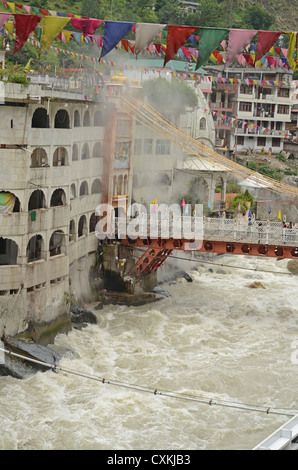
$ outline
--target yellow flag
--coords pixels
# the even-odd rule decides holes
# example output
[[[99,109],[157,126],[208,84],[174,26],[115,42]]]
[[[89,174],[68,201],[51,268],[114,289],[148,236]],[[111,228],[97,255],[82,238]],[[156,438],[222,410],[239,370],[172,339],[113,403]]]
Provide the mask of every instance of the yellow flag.
[[[282,221],[281,212],[280,208],[278,214],[277,219],[281,221]]]
[[[28,62],[24,68],[25,73],[26,72],[30,72],[30,68],[31,62],[32,59],[30,58]]]
[[[72,33],[71,31],[64,30],[63,33],[65,37],[67,43],[68,43],[71,37]]]
[[[59,34],[64,28],[71,18],[67,17],[43,16],[43,22],[42,33],[40,45],[40,52],[41,52],[48,48],[51,43]]]
[[[7,2],[7,4],[11,10],[13,14],[14,12],[15,14],[15,4],[10,2]]]
[[[297,33],[295,32],[291,33],[287,33],[289,37],[289,43],[287,56],[287,60],[290,67],[295,70],[296,63],[294,58],[296,45]]]
[[[152,204],[157,204],[157,198],[151,203]]]
[[[13,21],[10,20],[5,23],[5,27],[10,35],[13,36]]]

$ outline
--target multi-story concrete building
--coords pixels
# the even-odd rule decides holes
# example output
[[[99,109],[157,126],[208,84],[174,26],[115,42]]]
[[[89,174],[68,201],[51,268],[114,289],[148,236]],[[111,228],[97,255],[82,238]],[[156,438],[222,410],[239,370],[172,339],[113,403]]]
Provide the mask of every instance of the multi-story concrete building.
[[[86,91],[56,89],[54,81],[50,86],[32,85],[26,86],[1,82],[2,88],[0,147],[0,209],[0,331],[10,335],[31,328],[34,336],[39,337],[39,333],[47,331],[52,333],[63,327],[69,328],[69,306],[67,302],[71,284],[71,292],[78,297],[89,293],[88,270],[93,262],[98,240],[94,235],[96,221],[95,208],[101,201],[102,190],[104,127],[104,103],[99,101],[97,96],[87,96]]]
[[[249,150],[258,151],[272,149],[272,153],[279,153],[283,148],[284,139],[287,132],[286,126],[291,120],[291,99],[290,95],[292,71],[284,69],[230,68],[225,71],[222,65],[217,67],[204,67],[207,72],[218,79],[213,85],[213,92],[210,96],[210,108],[213,113],[215,122],[217,147],[225,147],[229,150],[245,151]],[[238,83],[228,83],[221,78],[236,79]],[[271,85],[269,81],[282,82],[282,86]]]

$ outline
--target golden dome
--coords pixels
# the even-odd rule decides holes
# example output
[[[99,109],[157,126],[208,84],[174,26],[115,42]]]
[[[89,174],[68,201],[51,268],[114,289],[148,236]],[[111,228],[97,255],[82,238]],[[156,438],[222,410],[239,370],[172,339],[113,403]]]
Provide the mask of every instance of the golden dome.
[[[121,71],[120,70],[119,74],[116,74],[111,77],[111,83],[118,84],[123,84],[127,82],[127,78],[125,77]]]

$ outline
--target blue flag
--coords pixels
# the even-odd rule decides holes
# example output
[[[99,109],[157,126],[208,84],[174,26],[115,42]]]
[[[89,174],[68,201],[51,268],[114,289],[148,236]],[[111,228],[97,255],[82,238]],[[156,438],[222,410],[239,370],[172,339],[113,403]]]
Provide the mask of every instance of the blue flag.
[[[250,207],[249,210],[248,217],[251,218],[252,218],[252,214],[251,209]]]
[[[271,212],[270,204],[268,204],[268,214],[272,213]]]
[[[135,23],[128,22],[106,21],[105,24],[105,30],[103,38],[103,45],[100,58],[101,58],[110,52],[125,36],[130,30]]]

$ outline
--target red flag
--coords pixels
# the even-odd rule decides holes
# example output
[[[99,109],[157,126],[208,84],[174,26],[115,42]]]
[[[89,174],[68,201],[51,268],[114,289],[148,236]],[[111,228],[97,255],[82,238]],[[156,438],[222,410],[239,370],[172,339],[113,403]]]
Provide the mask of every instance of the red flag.
[[[30,15],[14,14],[15,22],[16,37],[15,42],[15,48],[13,52],[15,53],[22,48],[28,37],[35,29],[42,18],[42,16],[36,15]]]
[[[166,53],[163,67],[170,60],[174,57],[180,47],[184,45],[187,40],[198,28],[197,26],[191,27],[193,26],[176,26],[168,25],[168,29],[167,44]]]
[[[91,18],[86,19],[78,18],[72,18],[71,20],[72,26],[80,30],[85,34],[83,35],[89,34],[93,34],[94,32],[98,27],[104,20],[100,20]]]
[[[261,59],[270,49],[275,43],[278,39],[282,33],[283,32],[269,31],[259,31],[258,34],[257,48],[256,49],[255,62]]]

